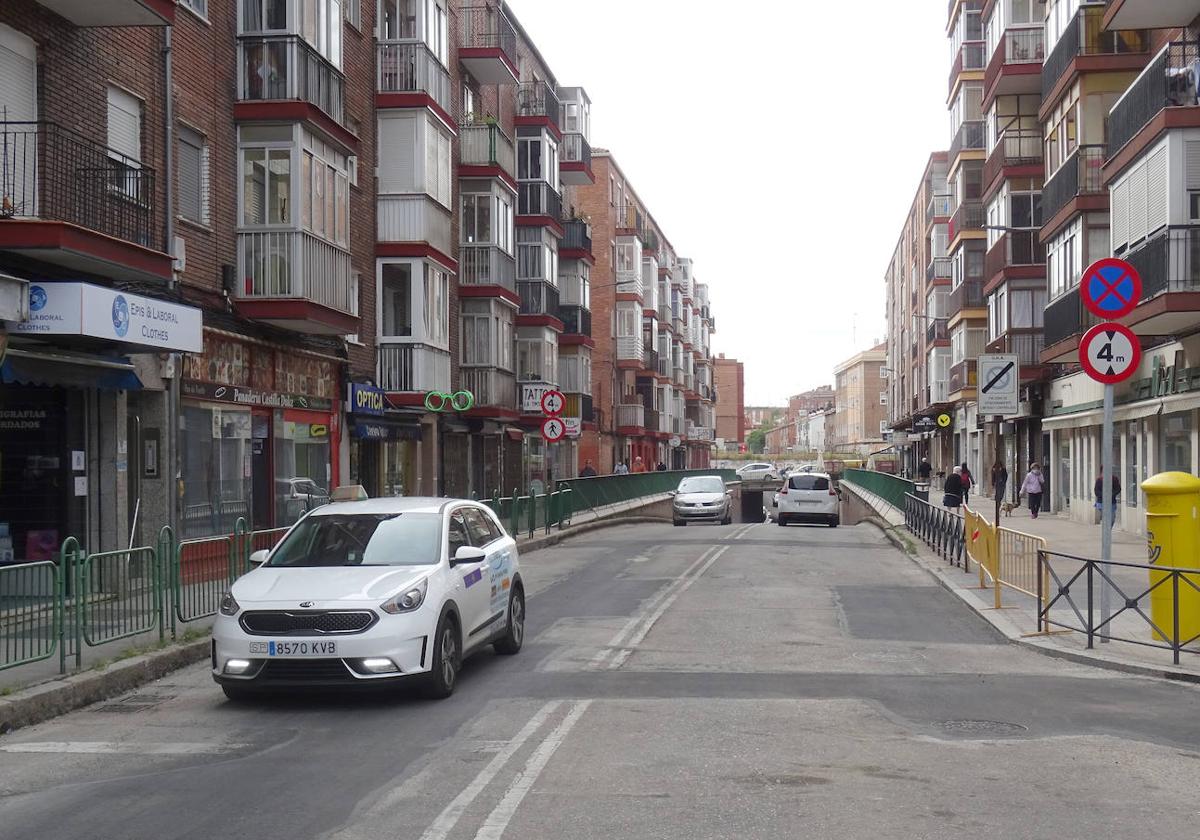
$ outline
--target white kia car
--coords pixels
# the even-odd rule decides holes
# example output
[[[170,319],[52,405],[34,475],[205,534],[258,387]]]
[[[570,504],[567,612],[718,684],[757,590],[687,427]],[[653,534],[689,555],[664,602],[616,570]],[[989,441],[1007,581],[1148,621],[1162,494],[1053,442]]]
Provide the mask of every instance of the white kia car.
[[[790,475],[779,492],[775,518],[778,525],[784,526],[793,521],[821,522],[835,528],[840,522],[840,498],[831,477],[827,473],[801,472]]]
[[[340,487],[332,503],[313,510],[296,523],[272,551],[252,554],[251,560],[259,566],[237,580],[222,601],[213,631],[212,675],[232,700],[260,691],[304,687],[333,688],[388,686],[417,676],[432,697],[450,696],[464,658],[490,644],[501,654],[517,654],[524,638],[525,603],[516,544],[488,508],[472,501],[437,498],[392,498],[367,500],[365,490]],[[349,489],[356,501],[337,501]]]

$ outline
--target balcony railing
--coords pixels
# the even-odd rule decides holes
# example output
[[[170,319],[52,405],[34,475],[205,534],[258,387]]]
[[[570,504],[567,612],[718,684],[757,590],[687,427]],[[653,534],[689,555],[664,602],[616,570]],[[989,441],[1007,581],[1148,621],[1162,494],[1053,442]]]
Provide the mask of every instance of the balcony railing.
[[[382,194],[377,196],[377,242],[426,242],[444,254],[451,255],[455,246],[451,231],[451,214],[443,205],[424,194]]]
[[[926,331],[926,343],[932,343],[938,340],[948,340],[948,319],[944,318],[936,318],[928,321]]]
[[[517,406],[516,378],[512,373],[493,367],[470,367],[462,366],[460,370],[460,388],[470,391],[475,396],[475,405],[497,406],[515,410]]]
[[[985,222],[985,211],[981,202],[977,200],[969,200],[959,205],[952,216],[948,231],[948,235],[951,240],[965,231],[980,230]]]
[[[952,162],[963,150],[981,150],[985,148],[985,123],[981,120],[968,120],[961,124],[952,141],[948,155]]]
[[[948,81],[949,91],[954,91],[959,75],[964,71],[977,71],[986,67],[985,44],[980,41],[963,42],[953,61]]]
[[[655,349],[643,347],[643,360],[642,365],[644,370],[651,371],[658,371],[659,354]]]
[[[339,124],[343,121],[343,100],[344,79],[343,74],[303,39],[295,35],[283,36],[244,36],[239,39],[240,74],[239,101],[301,100],[318,107]]]
[[[1200,105],[1197,99],[1198,80],[1196,76],[1197,61],[1200,61],[1200,47],[1194,42],[1173,42],[1168,45],[1145,69],[1111,110],[1108,120],[1108,136],[1107,155],[1112,157],[1161,111],[1169,107]]]
[[[563,221],[564,235],[560,243],[560,250],[571,249],[580,249],[591,255],[593,246],[591,225],[582,219],[570,219]]]
[[[976,360],[968,359],[951,366],[949,372],[949,392],[953,393],[975,387],[977,382]]]
[[[656,372],[659,376],[668,377],[671,375],[671,360],[668,353],[664,353],[660,350],[656,368]]]
[[[1046,246],[1040,242],[1037,230],[1012,230],[1004,233],[988,251],[985,258],[985,278],[989,280],[1009,266],[1025,266],[1046,263]]]
[[[640,268],[632,271],[622,271],[618,270],[616,274],[616,292],[623,294],[632,294],[641,297],[644,292]]]
[[[461,245],[460,252],[459,282],[463,285],[484,285],[499,286],[511,292],[516,292],[515,269],[515,259],[495,245]]]
[[[934,257],[927,267],[926,274],[926,278],[927,282],[931,282],[937,279],[949,279],[951,275],[952,261],[950,257]],[[914,288],[914,297],[917,291]]]
[[[450,387],[450,354],[444,350],[417,344],[379,344],[378,349],[378,385],[385,391],[401,392],[448,391]]]
[[[1003,62],[1008,65],[1035,63],[1043,63],[1045,56],[1045,39],[1044,26],[1030,29],[1007,29],[1004,34],[1002,48]]]
[[[162,249],[161,224],[155,209],[157,197],[155,170],[57,124],[46,122],[0,122],[0,223],[7,218],[27,218],[70,223],[117,239],[158,250]]]
[[[983,292],[984,284],[982,279],[965,280],[956,288],[952,290],[948,298],[948,317],[952,317],[965,309],[983,308],[986,304]]]
[[[1043,160],[1043,137],[1040,129],[1026,129],[1010,128],[1003,131],[996,145],[984,165],[982,181],[985,188],[994,181],[1004,167],[1038,164]]]
[[[560,163],[581,163],[587,168],[591,168],[592,158],[591,146],[580,132],[567,132],[563,136],[560,152]]]
[[[1074,336],[1080,335],[1087,329],[1099,322],[1097,318],[1084,308],[1078,288],[1074,287],[1047,305],[1044,314],[1044,345],[1049,346]]]
[[[358,291],[351,268],[350,252],[305,232],[297,231],[252,231],[239,233],[237,246],[241,280],[235,285],[235,297],[242,299],[296,299],[307,300],[350,315],[358,315]]]
[[[685,369],[681,366],[673,366],[672,380],[675,385],[682,387],[685,383],[686,379],[685,374]]]
[[[1040,356],[1045,344],[1045,336],[1041,333],[1007,333],[989,345],[989,352],[1000,353],[1009,353],[1017,355],[1020,366],[1032,366],[1041,365]]]
[[[643,348],[640,336],[619,336],[616,338],[617,352],[617,358],[620,360],[632,360],[641,362],[643,354]]]
[[[541,280],[527,281],[517,281],[517,291],[521,299],[520,313],[526,315],[547,315],[555,318],[559,318],[559,290],[554,286]]]
[[[569,334],[586,336],[590,337],[592,333],[592,316],[590,310],[585,307],[560,305],[559,310],[559,316],[564,325],[564,333]]]
[[[470,123],[464,124],[460,121],[459,130],[461,164],[472,166],[498,166],[511,177],[516,178],[514,143],[496,123]]]
[[[450,74],[424,42],[418,41],[401,42],[382,42],[377,44],[377,88],[380,93],[423,93],[428,95],[448,114],[452,109]]]
[[[1042,193],[1042,218],[1047,221],[1053,218],[1061,209],[1078,196],[1105,192],[1102,176],[1102,170],[1106,153],[1106,147],[1101,145],[1085,145],[1077,148],[1070,158],[1045,182]]]
[[[616,425],[619,427],[632,427],[645,428],[645,410],[644,405],[640,404],[619,404],[614,406],[616,415]]]
[[[949,194],[934,193],[930,197],[926,210],[927,214],[927,220],[931,221],[936,218],[948,218],[951,214],[953,210],[953,196]]]
[[[514,27],[501,10],[494,4],[482,4],[474,6],[462,7],[458,10],[461,39],[460,48],[477,49],[499,49],[516,64],[517,52],[517,39]]]
[[[1050,98],[1055,86],[1070,66],[1072,61],[1079,56],[1136,54],[1148,52],[1149,46],[1149,32],[1142,30],[1105,31],[1102,21],[1106,7],[1099,5],[1091,5],[1080,8],[1074,22],[1067,27],[1047,57],[1043,67],[1041,82],[1043,100]]]
[[[557,221],[561,219],[562,213],[561,195],[545,182],[537,181],[519,183],[518,206],[518,215],[531,216],[546,216]]]
[[[1200,226],[1178,226],[1161,231],[1143,244],[1125,254],[1123,258],[1137,269],[1142,278],[1143,284],[1141,303],[1163,293],[1200,290]]]
[[[542,80],[534,82],[525,82],[518,85],[516,103],[516,117],[547,117],[556,128],[561,124],[562,106],[556,92],[552,86]]]

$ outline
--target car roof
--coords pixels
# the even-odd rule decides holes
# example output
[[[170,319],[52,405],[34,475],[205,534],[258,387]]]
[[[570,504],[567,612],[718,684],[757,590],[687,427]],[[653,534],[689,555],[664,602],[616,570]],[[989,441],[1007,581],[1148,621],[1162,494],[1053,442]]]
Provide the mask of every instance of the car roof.
[[[687,481],[693,479],[716,479],[723,482],[724,478],[719,475],[713,474],[711,475],[698,475],[686,476],[680,479],[680,482]]]
[[[799,478],[804,476],[823,477],[827,479],[832,478],[827,472],[809,471],[804,471],[806,472],[801,472],[789,477]]]
[[[311,516],[342,514],[384,514],[407,513],[442,513],[447,506],[464,503],[476,505],[480,503],[471,500],[440,497],[384,497],[360,501],[336,502],[319,507],[312,511]]]

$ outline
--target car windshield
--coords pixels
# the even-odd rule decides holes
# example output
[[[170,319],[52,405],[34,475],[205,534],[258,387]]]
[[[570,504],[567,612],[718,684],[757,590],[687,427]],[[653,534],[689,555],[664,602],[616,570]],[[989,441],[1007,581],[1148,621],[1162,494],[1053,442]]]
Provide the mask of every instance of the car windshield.
[[[829,479],[823,476],[804,474],[793,476],[789,479],[791,489],[800,490],[829,491]]]
[[[440,562],[441,517],[434,513],[311,515],[298,524],[273,553],[266,565],[276,567],[386,566],[426,565]]]
[[[685,478],[679,483],[678,493],[723,493],[725,489],[724,482],[720,477],[712,476],[703,476]]]

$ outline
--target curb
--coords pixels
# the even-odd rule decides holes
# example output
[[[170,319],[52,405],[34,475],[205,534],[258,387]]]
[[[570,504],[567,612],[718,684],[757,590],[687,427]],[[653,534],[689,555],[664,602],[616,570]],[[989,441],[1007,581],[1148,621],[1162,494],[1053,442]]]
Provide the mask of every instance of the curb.
[[[941,573],[939,569],[926,563],[922,556],[910,554],[900,537],[893,533],[894,526],[889,526],[876,514],[861,520],[880,529],[891,543],[981,619],[1003,640],[1044,656],[1122,673],[1196,684],[1200,684],[1200,674],[1173,670],[1169,668],[1101,657],[1084,652],[1063,649],[1046,643],[1020,637],[992,618],[993,611],[984,610],[972,600],[963,596],[958,585]],[[918,544],[918,552],[923,548]]]
[[[605,528],[629,524],[646,523],[661,523],[670,521],[663,518],[645,515],[631,515],[606,518],[584,523],[577,526],[571,526],[566,530],[528,539],[524,543],[518,542],[517,548],[521,552],[534,552],[560,543],[572,537]]]
[[[162,677],[178,669],[206,659],[210,650],[210,639],[206,639],[177,645],[114,663],[99,671],[87,671],[37,684],[0,699],[0,736],[20,727],[26,727],[126,692]]]

